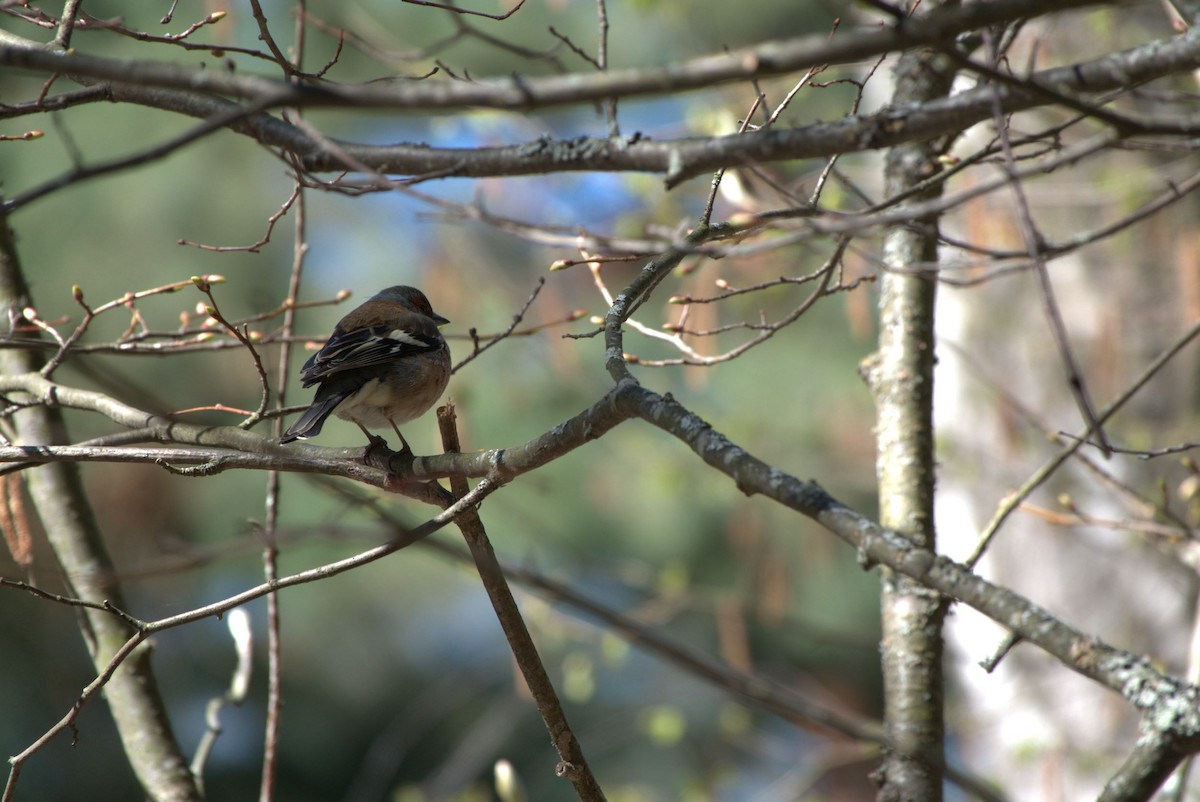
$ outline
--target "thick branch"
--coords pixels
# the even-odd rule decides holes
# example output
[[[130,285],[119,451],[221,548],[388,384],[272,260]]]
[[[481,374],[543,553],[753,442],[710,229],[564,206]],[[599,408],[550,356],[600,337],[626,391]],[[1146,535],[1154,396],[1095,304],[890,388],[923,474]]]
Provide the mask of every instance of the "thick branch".
[[[19,38],[9,35],[0,40],[0,65],[29,70],[248,99],[277,96],[281,107],[348,106],[420,110],[480,107],[524,110],[608,99],[699,89],[733,81],[745,81],[802,70],[816,64],[844,64],[918,46],[948,45],[959,34],[982,27],[1036,17],[1043,14],[1098,4],[1096,0],[1062,0],[1050,6],[1041,0],[994,0],[938,10],[923,17],[919,22],[902,20],[890,27],[874,26],[831,38],[815,35],[771,42],[662,66],[528,78],[519,77],[474,81],[428,81],[387,85],[375,83],[351,86],[282,81],[212,69],[195,69],[168,63],[114,59],[21,46]]]
[[[670,397],[649,391],[630,379],[623,379],[607,394],[583,412],[519,447],[470,454],[417,457],[395,454],[389,462],[406,479],[424,480],[456,473],[468,476],[492,476],[497,484],[547,464],[568,451],[590,442],[631,417],[642,419],[685,443],[707,464],[728,476],[743,493],[763,495],[816,521],[857,549],[863,563],[885,565],[948,597],[968,604],[1061,661],[1065,666],[1118,692],[1142,711],[1170,713],[1162,718],[1163,732],[1186,739],[1200,734],[1200,689],[1159,672],[1147,660],[1101,642],[1065,624],[1024,597],[976,576],[965,566],[916,547],[911,541],[842,505],[815,483],[803,481],[766,463],[737,446]],[[266,585],[227,604],[195,611],[188,621],[221,612],[272,590]],[[225,432],[263,443],[257,435],[227,427],[192,427],[218,439]],[[303,454],[336,451],[307,446],[296,449]],[[383,472],[360,466],[365,475],[384,476]],[[429,531],[449,520],[438,515]],[[497,487],[489,482],[475,491]],[[321,577],[305,576],[303,582]]]
[[[1158,790],[1186,756],[1200,747],[1194,740],[1186,750],[1173,740],[1165,741],[1155,733],[1146,731],[1119,770],[1106,784],[1097,802],[1142,802],[1153,799]]]
[[[1048,104],[1046,93],[1010,85],[984,87],[918,106],[897,106],[880,112],[789,129],[776,128],[728,136],[654,141],[636,135],[607,139],[542,140],[518,145],[476,149],[431,148],[419,143],[375,146],[335,141],[337,152],[298,128],[265,113],[238,120],[230,129],[299,155],[303,169],[314,173],[347,170],[347,158],[359,166],[390,174],[475,177],[537,174],[555,171],[635,171],[665,174],[669,184],[721,167],[818,157],[894,146],[963,130],[990,117],[995,101],[1008,113]],[[111,98],[207,119],[236,112],[238,104],[203,93],[232,88],[209,80],[234,81],[235,94],[263,103],[304,106],[328,104],[334,96],[344,105],[416,108],[475,106],[511,106],[511,81],[436,84],[429,82],[392,87],[321,89],[244,76],[190,71],[168,65],[91,58],[92,73],[82,73],[83,78],[112,80]],[[1027,82],[1061,94],[1094,93],[1126,88],[1163,76],[1200,67],[1200,28],[1182,36],[1155,42],[1079,64],[1034,73]],[[592,83],[625,74],[630,94],[688,88],[654,82],[654,69],[527,80],[519,85],[533,92],[514,107],[578,101],[620,94],[603,83],[603,90],[591,91]],[[58,55],[0,46],[0,64],[25,61],[42,69],[65,68]],[[1147,122],[1132,129],[1148,133],[1195,133],[1196,125],[1188,120]],[[733,56],[712,56],[697,61],[733,62],[779,63],[767,57],[778,44],[741,52],[741,62]],[[574,97],[544,89],[543,81],[568,81],[583,88]],[[831,43],[823,39],[808,63],[832,63]],[[854,34],[850,39],[899,36],[895,31]],[[176,78],[155,82],[152,68],[161,68]],[[1010,3],[971,4],[967,9],[993,9]],[[665,71],[686,74],[692,61]]]
[[[1113,690],[1154,720],[1159,731],[1174,738],[1193,739],[1200,735],[1200,688],[1158,671],[1146,658],[1110,646],[1064,623],[1020,594],[984,580],[959,563],[917,547],[903,535],[889,530],[839,503],[814,482],[801,480],[766,463],[743,450],[672,399],[625,381],[617,386],[614,404],[623,414],[643,419],[684,442],[707,464],[730,477],[743,493],[763,495],[816,521],[856,549],[863,564],[883,564],[941,594],[967,604],[1058,659],[1064,666]]]

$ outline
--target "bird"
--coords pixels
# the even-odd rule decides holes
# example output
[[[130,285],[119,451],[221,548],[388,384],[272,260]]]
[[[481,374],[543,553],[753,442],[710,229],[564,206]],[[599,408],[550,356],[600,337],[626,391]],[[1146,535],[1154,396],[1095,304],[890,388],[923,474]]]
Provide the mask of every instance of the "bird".
[[[397,427],[422,415],[439,399],[447,386],[451,371],[449,349],[438,328],[450,321],[434,312],[426,296],[415,287],[399,285],[383,289],[340,320],[325,345],[305,362],[300,372],[303,388],[319,385],[311,405],[281,436],[281,444],[316,436],[331,413],[355,423],[366,434],[372,446],[386,442],[367,429],[390,424],[402,443],[401,453],[412,451]]]

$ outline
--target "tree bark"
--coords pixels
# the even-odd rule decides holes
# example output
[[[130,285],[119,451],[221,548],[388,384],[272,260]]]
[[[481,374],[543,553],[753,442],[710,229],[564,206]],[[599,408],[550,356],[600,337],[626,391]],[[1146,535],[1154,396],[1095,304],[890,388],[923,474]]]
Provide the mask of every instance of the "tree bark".
[[[104,693],[128,758],[148,797],[159,802],[188,802],[201,799],[170,725],[149,663],[150,652],[144,645],[128,658],[107,683]],[[27,469],[22,473],[49,541],[73,596],[96,603],[108,603],[123,609],[122,593],[75,464],[53,463]],[[0,214],[0,319],[9,330],[31,303],[7,216]],[[99,673],[133,633],[117,615],[102,610],[81,608],[81,627],[94,666]],[[13,414],[17,444],[70,443],[60,410],[52,405],[34,404]],[[0,349],[0,373],[15,374],[38,371],[42,360],[35,349]]]
[[[880,347],[867,373],[877,406],[877,470],[881,526],[903,533],[918,545],[933,552],[936,543],[933,514],[935,471],[932,419],[937,242],[937,219],[931,218],[920,227],[899,224],[885,231],[880,307]],[[911,579],[884,568],[882,575],[882,652],[887,744],[884,761],[876,775],[880,800],[935,802],[942,799],[943,743],[942,606],[938,595]],[[927,51],[910,51],[902,56],[896,68],[893,104],[902,107],[946,96],[953,74],[943,59]],[[905,144],[889,150],[886,160],[885,194],[889,197],[904,193],[939,170],[935,142]],[[941,187],[914,196],[915,203],[937,197]]]

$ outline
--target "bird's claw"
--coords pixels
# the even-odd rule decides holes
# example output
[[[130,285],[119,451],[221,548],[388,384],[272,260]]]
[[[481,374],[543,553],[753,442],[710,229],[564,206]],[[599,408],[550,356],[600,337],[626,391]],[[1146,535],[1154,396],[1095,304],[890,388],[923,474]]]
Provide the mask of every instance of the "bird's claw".
[[[383,437],[372,434],[368,434],[369,441],[364,451],[364,458],[374,450],[379,448],[388,449],[387,441]]]

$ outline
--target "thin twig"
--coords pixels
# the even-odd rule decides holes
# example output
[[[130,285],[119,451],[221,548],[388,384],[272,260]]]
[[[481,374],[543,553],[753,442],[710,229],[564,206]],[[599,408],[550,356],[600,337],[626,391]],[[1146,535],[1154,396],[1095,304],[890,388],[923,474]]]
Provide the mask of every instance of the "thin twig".
[[[278,210],[269,216],[264,234],[258,241],[246,246],[216,246],[199,243],[183,239],[177,241],[178,245],[190,246],[209,251],[218,252],[236,252],[243,251],[253,253],[258,253],[262,247],[269,243],[276,223],[290,210],[302,191],[302,187],[296,183],[289,197]]]
[[[188,145],[236,122],[260,113],[275,104],[276,99],[266,99],[253,102],[246,106],[235,106],[210,117],[188,131],[154,146],[143,149],[131,155],[112,159],[88,166],[76,160],[76,167],[57,177],[44,182],[25,191],[3,204],[9,212],[23,207],[53,192],[89,179],[124,170],[163,158]]]
[[[607,71],[609,65],[608,56],[609,23],[606,4],[605,0],[597,0],[598,36],[597,67],[599,71]],[[620,136],[620,128],[618,118],[618,99],[614,97],[602,101],[608,125],[608,136],[614,139]]]
[[[1008,122],[1004,115],[999,95],[995,95],[993,102],[994,121],[1004,154],[1004,168],[1010,179],[1010,188],[1014,197],[1024,239],[1052,336],[1067,374],[1068,385],[1089,431],[1095,434],[1106,456],[1111,455],[1111,450],[1103,429],[1097,420],[1089,392],[1069,343],[1068,335],[1049,275],[1044,257],[1046,243],[1035,223],[1021,181],[1016,178],[1016,165],[1008,130]],[[993,62],[1000,57],[993,34],[987,29],[982,33],[991,48]]]
[[[290,77],[297,72],[297,68],[283,53],[270,32],[268,22],[262,10],[259,0],[250,0],[252,14],[259,31],[259,39],[266,44],[276,63],[284,73],[285,77]]]
[[[991,541],[1010,514],[1035,490],[1039,487],[1069,458],[1085,443],[1093,432],[1090,427],[1036,470],[1017,490],[1008,494],[1001,502],[992,518],[980,533],[975,548],[964,564],[973,568],[986,551]],[[1155,359],[1130,385],[1125,391],[1099,412],[1094,425],[1101,425],[1120,409],[1181,350],[1200,334],[1200,321],[1191,327]]]
[[[267,802],[274,798],[278,766],[278,751],[281,728],[282,695],[281,618],[277,594],[271,594],[267,599],[268,682],[262,770],[260,788],[260,802]],[[285,339],[280,348],[277,379],[277,406],[285,407],[291,348],[290,336],[294,330],[298,295],[308,245],[306,235],[306,205],[302,187],[297,183],[289,202],[296,201],[296,212],[294,220],[293,260],[286,297],[282,305],[284,309],[282,331]],[[263,566],[266,582],[274,582],[278,576],[278,521],[282,489],[281,474],[271,470],[268,474],[265,520],[263,530]],[[282,417],[276,417],[274,428],[275,438],[281,437],[283,430]],[[296,23],[303,26],[302,15]]]
[[[701,227],[710,225],[715,202],[726,168],[722,167],[715,172],[712,179],[709,192],[706,199],[704,208],[699,218]],[[738,134],[745,132],[754,113],[764,101],[765,96],[758,92],[750,108],[739,125]]]
[[[135,310],[134,303],[138,300],[156,295],[175,293],[195,283],[195,278],[184,281],[179,281],[137,292],[127,292],[121,298],[112,300],[93,309],[85,302],[83,289],[77,285],[73,286],[72,293],[76,303],[84,310],[84,317],[74,331],[65,341],[55,335],[60,347],[58,351],[41,370],[42,375],[48,378],[64,360],[68,358],[72,350],[85,334],[93,320],[101,314],[119,307]],[[199,280],[212,283],[224,281],[224,277],[214,274],[199,276]]]
[[[486,351],[500,342],[512,336],[545,284],[545,278],[539,277],[536,285],[520,309],[515,313],[509,326],[504,330],[490,337],[486,343],[480,346],[479,337],[473,328],[470,334],[474,346],[472,352],[452,368],[452,373],[456,372]],[[532,327],[530,331],[536,331],[539,327]]]
[[[429,0],[403,0],[405,3],[446,10],[456,14],[478,16],[499,21],[505,20],[517,12],[524,4],[526,0],[521,0],[507,12],[500,14],[493,14],[485,12],[459,8],[453,5],[440,3]]]
[[[238,326],[226,319],[220,310],[212,291],[212,281],[201,277],[195,277],[192,282],[211,302],[206,308],[206,313],[220,324],[246,348],[250,355],[260,382],[261,392],[259,407],[239,425],[240,428],[249,429],[263,419],[266,414],[270,399],[270,384],[260,355],[254,345],[247,326]],[[288,347],[285,342],[283,347]]]
[[[66,0],[54,40],[54,45],[58,48],[65,50],[70,47],[70,42],[82,0]]]

